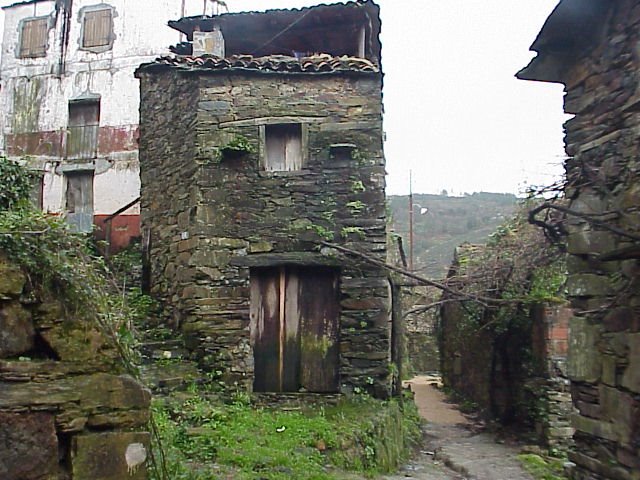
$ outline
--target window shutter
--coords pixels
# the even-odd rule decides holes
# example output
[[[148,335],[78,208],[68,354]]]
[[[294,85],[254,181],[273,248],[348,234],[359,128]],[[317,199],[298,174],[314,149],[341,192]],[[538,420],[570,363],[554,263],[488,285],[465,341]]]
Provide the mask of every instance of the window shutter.
[[[20,57],[25,58],[41,57],[46,55],[46,48],[48,28],[47,27],[47,19],[43,18],[37,19],[27,20],[23,22],[22,27],[20,49]]]
[[[85,12],[84,16],[83,47],[88,48],[104,46],[109,46],[111,41],[112,17],[112,10],[108,8],[99,10]]]

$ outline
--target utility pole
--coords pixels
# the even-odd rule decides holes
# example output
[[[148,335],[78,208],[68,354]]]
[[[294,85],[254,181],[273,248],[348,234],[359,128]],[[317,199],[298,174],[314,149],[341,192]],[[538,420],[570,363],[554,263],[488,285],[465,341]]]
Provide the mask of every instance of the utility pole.
[[[413,261],[414,257],[414,238],[413,225],[414,219],[413,204],[412,181],[412,172],[413,171],[409,170],[409,270],[413,272],[414,270],[414,265]]]

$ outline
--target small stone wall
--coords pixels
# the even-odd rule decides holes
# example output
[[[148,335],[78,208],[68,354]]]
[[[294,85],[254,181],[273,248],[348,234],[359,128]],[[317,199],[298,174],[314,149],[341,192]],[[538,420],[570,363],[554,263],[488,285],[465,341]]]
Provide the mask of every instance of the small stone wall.
[[[71,480],[96,480],[147,479],[145,461],[150,435],[143,431],[149,416],[150,393],[132,378],[120,372],[115,352],[98,330],[71,318],[60,301],[52,298],[37,298],[28,285],[26,275],[0,254],[0,446],[0,478],[18,480],[66,479]]]
[[[386,272],[380,268],[348,262],[319,247],[320,240],[331,240],[357,249],[383,261],[385,257],[385,172],[382,148],[381,74],[351,72],[316,75],[272,73],[185,71],[154,65],[137,71],[141,82],[141,160],[143,236],[149,232],[151,293],[164,303],[166,320],[185,335],[190,353],[206,371],[222,371],[227,382],[253,383],[254,354],[250,336],[250,269],[278,266],[329,267],[339,270],[339,370],[341,391],[364,388],[381,397],[389,392],[390,332],[390,292]],[[300,171],[267,173],[261,166],[265,156],[264,127],[274,123],[300,123],[306,165]]]
[[[532,309],[533,328],[532,335],[532,348],[536,369],[535,373],[537,377],[530,380],[527,385],[533,395],[542,400],[541,410],[535,419],[535,427],[538,434],[550,448],[557,448],[564,450],[571,446],[574,432],[571,423],[571,418],[574,411],[570,390],[570,384],[567,373],[567,360],[569,337],[569,322],[574,312],[565,305],[541,304]]]

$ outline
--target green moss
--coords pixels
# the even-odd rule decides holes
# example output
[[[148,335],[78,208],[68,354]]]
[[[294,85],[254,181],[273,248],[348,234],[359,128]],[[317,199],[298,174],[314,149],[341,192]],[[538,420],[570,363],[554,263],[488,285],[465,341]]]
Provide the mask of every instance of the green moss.
[[[301,348],[303,352],[309,352],[320,353],[324,357],[327,353],[332,344],[330,343],[328,338],[324,337],[319,337],[315,335],[303,335],[301,339]]]
[[[518,456],[518,458],[526,470],[537,480],[565,480],[568,478],[564,473],[563,460],[558,459],[544,458],[538,455],[532,454],[523,454]]]
[[[341,230],[341,235],[343,238],[347,238],[350,234],[354,234],[358,236],[359,238],[364,239],[365,235],[364,231],[362,227],[349,226],[347,227],[343,227]]]

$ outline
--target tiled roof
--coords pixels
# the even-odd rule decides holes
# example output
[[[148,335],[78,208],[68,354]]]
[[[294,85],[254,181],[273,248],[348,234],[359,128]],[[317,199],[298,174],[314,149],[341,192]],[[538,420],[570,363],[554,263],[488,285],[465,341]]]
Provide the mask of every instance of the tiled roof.
[[[212,70],[216,71],[229,70],[246,70],[259,72],[306,73],[372,72],[379,73],[379,67],[367,59],[346,56],[334,57],[324,54],[299,58],[290,56],[278,55],[263,57],[254,57],[250,55],[237,55],[225,58],[221,58],[207,55],[198,57],[177,55],[160,57],[154,62],[142,65],[141,69],[157,67],[170,67],[187,70]]]

